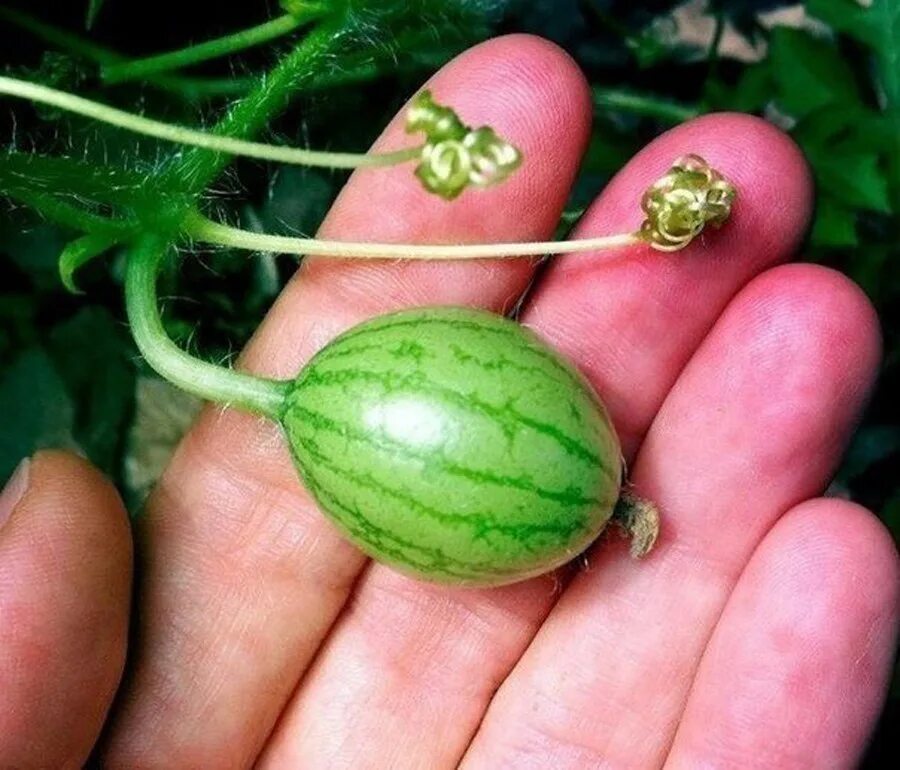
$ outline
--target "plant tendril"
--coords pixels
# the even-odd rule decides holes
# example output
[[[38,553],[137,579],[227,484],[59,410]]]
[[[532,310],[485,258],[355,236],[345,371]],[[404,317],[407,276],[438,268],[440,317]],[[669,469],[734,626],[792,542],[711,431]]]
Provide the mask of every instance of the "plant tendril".
[[[729,218],[736,195],[735,188],[696,154],[680,157],[669,171],[646,191],[640,204],[646,217],[637,231],[579,240],[526,243],[421,245],[344,242],[260,234],[214,222],[197,212],[197,199],[234,155],[284,163],[345,169],[389,166],[416,161],[415,174],[426,190],[450,201],[470,187],[485,188],[506,180],[523,162],[522,152],[487,126],[474,128],[465,124],[453,109],[436,102],[428,90],[416,95],[408,109],[406,131],[424,136],[421,146],[380,154],[318,152],[251,141],[252,136],[286,105],[291,93],[315,80],[315,68],[346,32],[335,13],[310,32],[265,80],[226,114],[211,133],[153,120],[35,83],[0,75],[0,94],[26,99],[151,137],[197,148],[184,153],[164,175],[162,189],[178,189],[182,194],[165,198],[153,215],[138,212],[137,220],[115,221],[55,200],[53,196],[12,186],[6,192],[86,234],[70,243],[61,255],[60,272],[64,285],[75,291],[73,276],[76,269],[116,244],[127,242],[133,246],[127,264],[126,303],[133,334],[144,357],[161,375],[183,389],[214,401],[233,404],[277,420],[287,383],[240,373],[199,360],[181,349],[167,336],[160,317],[155,283],[164,257],[178,237],[248,250],[334,257],[438,260],[530,257],[627,247],[643,243],[663,252],[684,249],[708,224],[718,228]],[[145,73],[152,74],[173,66],[174,54],[144,59]],[[291,0],[286,5],[309,10],[312,6]]]
[[[234,138],[170,124],[134,114],[36,83],[0,76],[0,93],[53,107],[153,138],[214,151],[219,153],[281,163],[338,169],[392,166],[420,158],[422,148],[410,148],[382,154],[334,153],[273,145]]]
[[[456,198],[470,186],[484,188],[502,182],[521,165],[522,155],[518,149],[498,136],[491,127],[484,126],[476,129],[466,126],[451,108],[436,103],[430,91],[424,90],[415,97],[408,111],[406,127],[407,133],[424,133],[426,141],[416,173],[426,190],[449,200]]]
[[[698,155],[688,154],[677,159],[668,173],[650,187],[643,196],[641,206],[647,216],[640,229],[640,237],[659,251],[676,251],[685,247],[709,224],[717,228],[722,226],[729,218],[736,195],[735,187]]]
[[[646,218],[636,232],[582,239],[558,241],[463,245],[396,244],[332,241],[265,234],[244,230],[209,220],[195,211],[188,215],[183,223],[183,233],[197,241],[250,251],[360,259],[452,260],[529,257],[590,252],[645,243],[658,251],[673,252],[684,248],[709,224],[719,228],[728,219],[736,193],[734,187],[697,155],[687,155],[676,160],[671,169],[645,192],[642,203]]]

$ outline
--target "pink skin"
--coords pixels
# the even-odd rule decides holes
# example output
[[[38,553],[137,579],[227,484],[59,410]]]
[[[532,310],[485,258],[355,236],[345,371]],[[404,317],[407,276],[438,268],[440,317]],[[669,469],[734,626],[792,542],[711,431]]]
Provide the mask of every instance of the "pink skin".
[[[42,452],[31,459],[22,495],[0,501],[0,768],[81,768],[96,740],[121,677],[125,656],[132,569],[131,540],[125,511],[113,487],[84,461],[61,452]]]
[[[810,177],[795,146],[771,126],[743,115],[715,115],[678,127],[651,144],[615,178],[583,220],[580,236],[635,228],[640,191],[684,151],[701,153],[741,190],[732,222],[678,255],[644,249],[557,259],[530,295],[522,319],[569,356],[589,376],[612,410],[638,490],[660,502],[666,518],[658,550],[644,562],[631,561],[617,538],[603,538],[579,569],[497,590],[457,591],[419,583],[367,562],[321,517],[298,482],[275,428],[253,418],[211,407],[184,442],[149,505],[142,528],[139,643],[102,747],[108,767],[457,767],[844,767],[857,758],[882,699],[898,620],[897,556],[889,537],[870,513],[838,500],[803,503],[823,491],[869,392],[880,356],[877,322],[861,293],[839,275],[811,266],[773,267],[792,258],[809,219]],[[430,86],[472,123],[489,122],[525,149],[526,167],[504,186],[447,203],[425,197],[406,169],[356,174],[322,227],[328,237],[422,242],[537,239],[550,236],[585,148],[591,112],[587,87],[571,60],[547,42],[517,35],[492,41],[465,53],[436,76]],[[346,263],[310,259],[283,294],[243,358],[249,369],[287,376],[337,332],[375,313],[413,304],[462,303],[504,310],[528,287],[534,265],[528,261],[457,264]],[[397,121],[377,144],[393,148],[406,142]],[[93,560],[111,559],[108,549],[97,547]]]

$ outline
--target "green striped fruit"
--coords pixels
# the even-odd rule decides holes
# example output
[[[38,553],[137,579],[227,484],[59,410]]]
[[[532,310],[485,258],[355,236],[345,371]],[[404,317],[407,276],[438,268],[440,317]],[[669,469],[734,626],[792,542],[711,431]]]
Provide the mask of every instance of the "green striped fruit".
[[[299,374],[288,394],[281,420],[302,478],[321,507],[351,540],[373,557],[408,573],[434,581],[472,585],[493,585],[513,582],[550,570],[573,558],[595,539],[610,518],[619,494],[622,469],[618,439],[603,406],[586,381],[532,332],[501,316],[465,308],[438,307],[409,310],[379,317],[355,327],[323,348]]]

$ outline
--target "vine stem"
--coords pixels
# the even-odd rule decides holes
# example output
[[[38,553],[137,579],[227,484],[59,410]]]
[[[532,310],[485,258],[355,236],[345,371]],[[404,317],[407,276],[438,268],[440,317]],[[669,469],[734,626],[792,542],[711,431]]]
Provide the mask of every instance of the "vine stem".
[[[175,234],[174,227],[171,233],[160,235],[148,234],[137,242],[127,263],[126,284],[126,307],[136,343],[150,366],[162,376],[188,391],[206,399],[239,406],[272,419],[280,416],[289,382],[270,380],[240,373],[196,359],[178,347],[167,335],[158,310],[157,275]],[[214,130],[225,136],[250,137],[286,106],[291,93],[313,77],[315,65],[328,54],[341,31],[335,23],[322,23],[303,39],[253,91],[235,105],[218,123]],[[226,157],[200,149],[182,154],[168,174],[172,179],[198,195],[228,162]],[[178,205],[169,214],[174,225],[191,212],[191,207]]]
[[[243,373],[205,362],[190,355],[177,346],[167,335],[160,316],[157,292],[157,278],[168,242],[165,236],[145,235],[136,242],[127,262],[125,294],[129,323],[139,350],[149,365],[163,377],[181,389],[208,400],[241,408],[277,421],[281,413],[290,381],[269,379]]]
[[[129,61],[126,57],[111,49],[97,45],[65,30],[46,23],[24,12],[0,6],[0,20],[9,22],[30,33],[45,42],[73,55],[101,65],[117,65]],[[211,96],[216,97],[245,94],[256,84],[256,78],[250,77],[215,78],[205,77],[191,77],[174,74],[147,75],[145,83],[189,101]]]
[[[304,14],[286,14],[256,26],[215,39],[181,49],[134,60],[107,64],[101,71],[103,80],[110,84],[120,83],[178,69],[228,55],[278,39],[319,18],[325,12],[321,6],[310,6]]]
[[[99,63],[110,63],[118,60],[117,54],[90,41],[81,38],[63,29],[55,27],[31,15],[16,9],[0,5],[0,20],[13,24],[31,33],[40,39],[74,55]]]
[[[645,242],[638,233],[627,233],[580,240],[467,245],[418,245],[334,241],[263,234],[240,229],[209,220],[194,211],[183,221],[183,232],[197,241],[251,251],[361,259],[449,260],[497,258],[510,258],[582,252],[630,246]]]
[[[334,153],[271,145],[214,134],[158,121],[124,111],[65,92],[27,81],[0,76],[0,94],[23,99],[53,107],[149,137],[222,153],[287,164],[343,169],[392,166],[418,159],[422,151],[421,146],[382,154]]]
[[[667,122],[678,123],[697,117],[700,113],[697,109],[655,96],[617,89],[594,88],[593,93],[593,100],[596,107],[609,108],[638,115],[656,118]]]

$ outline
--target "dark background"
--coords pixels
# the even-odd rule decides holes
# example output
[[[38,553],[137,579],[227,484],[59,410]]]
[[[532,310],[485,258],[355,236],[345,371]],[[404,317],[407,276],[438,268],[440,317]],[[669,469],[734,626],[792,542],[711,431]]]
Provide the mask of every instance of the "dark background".
[[[738,0],[691,3],[672,17],[676,3],[609,0],[534,0],[469,3],[476,15],[457,25],[447,1],[418,38],[402,30],[356,53],[347,66],[297,98],[288,113],[271,128],[271,140],[361,151],[426,75],[467,43],[505,31],[532,31],[556,40],[577,59],[594,85],[597,108],[593,140],[561,231],[571,224],[608,177],[653,136],[695,113],[728,108],[758,113],[790,131],[806,152],[818,184],[817,215],[802,257],[836,267],[861,284],[878,308],[884,329],[885,357],[880,384],[832,489],[877,511],[897,537],[900,532],[900,232],[900,95],[885,72],[900,56],[900,0],[874,0],[880,17],[867,19],[854,0],[809,0],[804,4]],[[77,278],[86,295],[69,295],[59,283],[55,260],[72,235],[4,197],[0,170],[0,481],[32,450],[49,445],[79,448],[112,476],[134,508],[197,407],[193,400],[171,392],[160,409],[157,382],[141,367],[123,322],[120,253],[86,267]],[[255,259],[220,252],[185,261],[168,281],[169,330],[181,343],[220,361],[244,343],[295,265],[290,259]],[[276,3],[159,0],[149,6],[114,0],[101,3],[91,32],[84,31],[88,1],[64,3],[36,0],[5,4],[130,56],[171,49],[255,24],[279,12]],[[207,125],[227,100],[228,94],[177,95],[155,88],[100,88],[94,64],[19,28],[0,13],[0,69],[179,122]],[[312,231],[343,181],[342,175],[241,162],[216,186],[216,204],[229,216],[266,229]],[[5,100],[0,109],[0,140],[11,149],[68,155],[118,164],[151,175],[167,148]],[[282,43],[191,70],[191,74],[239,81],[270,66]],[[888,743],[900,724],[900,695],[896,682],[866,768],[887,767]]]

